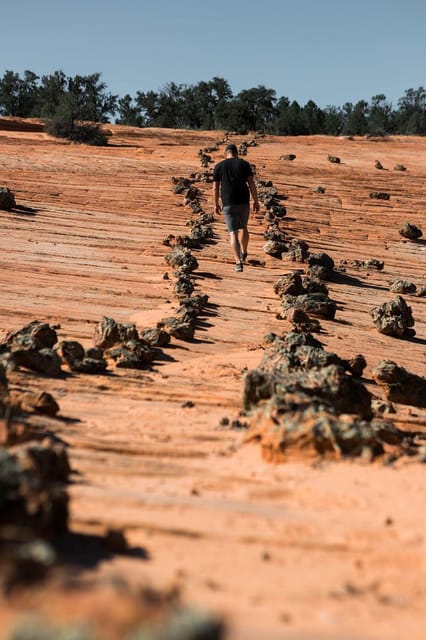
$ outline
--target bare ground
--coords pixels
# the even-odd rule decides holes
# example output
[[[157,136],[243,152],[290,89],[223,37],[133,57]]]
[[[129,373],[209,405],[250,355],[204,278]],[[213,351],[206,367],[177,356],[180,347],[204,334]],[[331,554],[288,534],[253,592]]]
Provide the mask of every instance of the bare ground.
[[[426,621],[425,466],[410,460],[391,466],[345,461],[314,464],[302,458],[279,466],[263,462],[257,445],[243,445],[243,434],[220,423],[240,418],[243,373],[260,363],[264,334],[289,329],[288,323],[275,317],[280,305],[272,287],[279,276],[303,265],[281,261],[263,254],[263,221],[262,216],[251,218],[250,258],[256,260],[240,274],[234,272],[223,221],[215,221],[215,242],[198,250],[197,292],[208,293],[210,306],[198,325],[193,342],[173,341],[150,371],[115,370],[104,376],[71,375],[59,381],[23,372],[13,374],[12,384],[51,391],[60,404],[60,417],[52,428],[68,443],[74,473],[71,528],[76,533],[100,532],[109,526],[123,527],[132,546],[146,549],[150,557],[102,560],[86,571],[100,575],[124,575],[133,582],[148,580],[159,587],[179,585],[186,601],[225,616],[230,640],[279,639],[423,639]],[[200,169],[198,149],[218,141],[220,134],[110,126],[112,134],[107,148],[91,148],[53,140],[43,132],[8,126],[0,130],[0,184],[14,191],[19,209],[0,213],[1,287],[0,328],[4,332],[36,319],[59,325],[60,339],[76,339],[90,347],[96,324],[105,316],[147,328],[176,309],[171,269],[165,264],[164,236],[186,233],[191,212],[172,191],[171,176],[186,176]],[[282,138],[267,136],[247,153],[260,178],[271,181],[288,199],[284,227],[292,237],[308,241],[311,251],[326,251],[338,263],[346,259],[346,273],[328,286],[339,307],[334,321],[322,321],[324,346],[346,358],[362,352],[369,363],[363,377],[373,394],[382,397],[371,378],[371,371],[381,359],[392,359],[412,372],[426,376],[426,298],[405,295],[415,318],[416,338],[404,341],[377,333],[368,310],[392,298],[388,281],[399,276],[425,286],[426,243],[404,241],[397,231],[406,222],[425,227],[426,189],[426,139],[406,137],[376,140],[317,137]],[[398,405],[396,425],[419,429],[426,428],[426,410]],[[350,263],[371,258],[385,260],[383,271],[360,269]],[[212,211],[210,185],[203,185],[205,211]],[[369,199],[370,191],[390,192],[389,202]],[[327,153],[342,157],[338,166],[327,162]],[[297,155],[293,163],[278,159],[289,152]],[[393,171],[395,164],[405,164],[407,172]],[[214,162],[222,158],[223,147],[213,155]],[[313,193],[319,184],[325,188],[325,194]],[[386,170],[374,169],[378,158]]]

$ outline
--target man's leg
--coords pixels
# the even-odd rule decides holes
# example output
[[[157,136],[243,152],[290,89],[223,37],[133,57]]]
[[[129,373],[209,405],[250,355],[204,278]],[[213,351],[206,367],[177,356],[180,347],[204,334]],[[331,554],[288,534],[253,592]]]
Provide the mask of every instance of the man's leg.
[[[244,257],[244,260],[247,255],[248,244],[249,240],[249,232],[247,228],[247,226],[245,226],[241,231],[241,238],[240,243],[241,249],[241,253]]]
[[[238,236],[238,231],[231,231],[230,234],[230,242],[233,253],[235,258],[235,262],[240,264],[241,260],[241,247]]]

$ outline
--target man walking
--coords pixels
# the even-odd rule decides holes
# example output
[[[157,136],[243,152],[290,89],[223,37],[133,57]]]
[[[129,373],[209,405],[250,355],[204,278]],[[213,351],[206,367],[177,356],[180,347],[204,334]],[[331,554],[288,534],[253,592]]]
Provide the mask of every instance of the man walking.
[[[213,173],[213,196],[215,213],[219,214],[221,210],[219,202],[220,195],[225,221],[230,237],[230,242],[236,264],[234,269],[239,272],[243,271],[243,264],[247,257],[247,251],[249,239],[249,233],[247,227],[249,217],[250,193],[252,197],[254,213],[259,211],[259,205],[256,186],[254,180],[253,172],[249,163],[239,158],[236,144],[228,144],[225,150],[226,158],[215,166]]]

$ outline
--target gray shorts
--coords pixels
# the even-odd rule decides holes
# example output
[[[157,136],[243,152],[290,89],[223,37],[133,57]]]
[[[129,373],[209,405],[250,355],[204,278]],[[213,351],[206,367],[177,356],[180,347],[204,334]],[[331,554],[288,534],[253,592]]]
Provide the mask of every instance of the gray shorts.
[[[223,211],[226,225],[228,232],[234,232],[238,230],[246,227],[248,222],[249,216],[249,203],[245,204],[229,205],[223,207]]]

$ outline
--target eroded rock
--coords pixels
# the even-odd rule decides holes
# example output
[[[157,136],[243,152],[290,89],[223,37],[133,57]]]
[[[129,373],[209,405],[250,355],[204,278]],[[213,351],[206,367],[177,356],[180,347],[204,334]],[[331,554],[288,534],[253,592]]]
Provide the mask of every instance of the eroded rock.
[[[416,334],[413,328],[414,324],[411,307],[409,307],[401,296],[397,296],[394,300],[384,303],[380,306],[374,307],[370,312],[375,325],[379,332],[383,334],[400,338],[405,337],[412,337]]]
[[[398,403],[411,405],[426,408],[426,378],[409,372],[404,368],[389,360],[383,360],[373,369],[373,379],[384,389],[387,400]]]
[[[404,237],[411,240],[416,240],[422,237],[423,233],[421,229],[415,225],[410,223],[405,223],[401,229],[399,229],[399,234]]]

